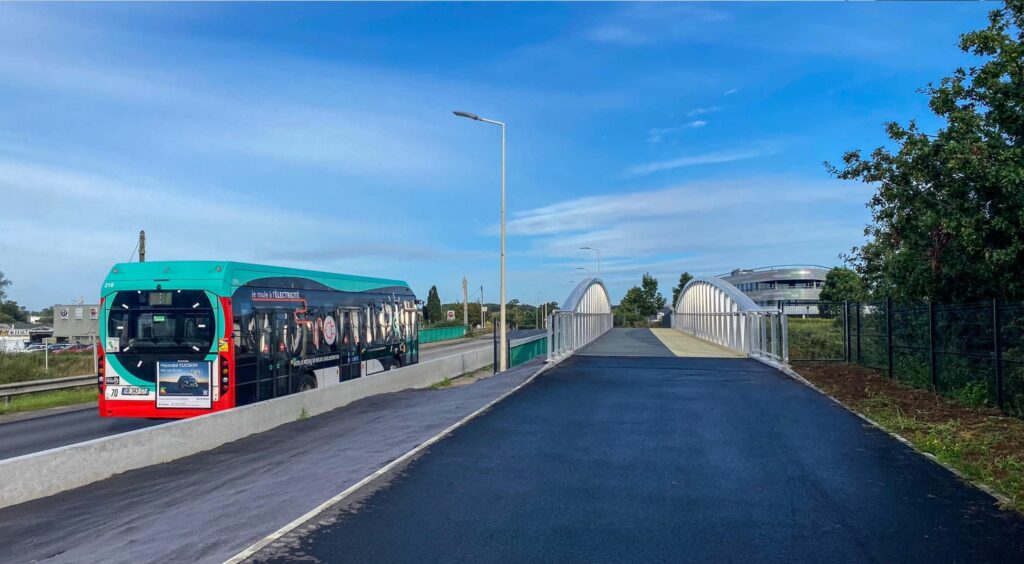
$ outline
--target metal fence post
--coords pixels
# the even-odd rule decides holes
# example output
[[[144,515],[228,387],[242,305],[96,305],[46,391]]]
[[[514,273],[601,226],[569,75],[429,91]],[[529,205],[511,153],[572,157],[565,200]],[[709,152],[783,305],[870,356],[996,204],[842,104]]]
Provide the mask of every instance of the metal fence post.
[[[862,322],[862,309],[861,302],[856,302],[856,350],[857,364],[860,365],[862,361],[862,348],[861,344]]]
[[[929,304],[928,318],[929,324],[929,355],[930,377],[933,389],[938,390],[938,379],[936,358],[935,327],[935,304],[932,300]]]
[[[494,323],[493,326],[494,331],[492,341],[493,339],[493,373],[497,374],[499,364],[498,359],[498,348],[497,327],[497,323]]]
[[[850,330],[849,307],[849,300],[842,302],[844,303],[843,316],[844,344],[845,348],[844,355],[844,362],[849,363],[851,360],[851,339]]]
[[[893,342],[892,327],[893,329],[892,318],[892,299],[887,297],[886,300],[886,327],[887,349],[888,377],[892,380],[894,377],[894,365]]]
[[[1004,388],[1002,358],[1002,347],[1000,325],[1000,315],[998,299],[993,299],[993,348],[995,367],[996,395],[998,408],[1003,409],[1004,405]]]

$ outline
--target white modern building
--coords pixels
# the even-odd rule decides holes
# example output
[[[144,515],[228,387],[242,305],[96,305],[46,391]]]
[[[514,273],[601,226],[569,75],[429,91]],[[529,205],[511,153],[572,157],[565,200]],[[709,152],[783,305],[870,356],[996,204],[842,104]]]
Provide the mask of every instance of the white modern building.
[[[751,298],[758,306],[777,308],[789,315],[818,315],[818,309],[816,303],[820,298],[820,294],[827,274],[832,268],[818,265],[778,265],[751,269],[736,269],[727,274],[718,275],[720,278],[730,283]]]

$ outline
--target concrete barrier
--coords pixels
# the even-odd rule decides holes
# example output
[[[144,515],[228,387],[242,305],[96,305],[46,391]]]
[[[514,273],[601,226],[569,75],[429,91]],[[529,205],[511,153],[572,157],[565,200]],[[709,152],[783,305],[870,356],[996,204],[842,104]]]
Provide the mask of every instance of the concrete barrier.
[[[314,416],[370,396],[414,388],[421,388],[493,364],[492,351],[488,348],[464,352],[306,392],[290,395],[233,409],[21,456],[0,461],[0,508],[22,503],[86,485],[127,471],[170,461],[202,452],[245,437],[266,431],[304,416]]]

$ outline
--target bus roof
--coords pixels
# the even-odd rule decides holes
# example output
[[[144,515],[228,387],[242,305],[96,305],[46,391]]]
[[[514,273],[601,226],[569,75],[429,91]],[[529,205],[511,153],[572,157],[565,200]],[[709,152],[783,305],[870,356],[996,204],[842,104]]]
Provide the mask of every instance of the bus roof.
[[[297,277],[310,279],[337,290],[346,291],[367,291],[389,287],[408,288],[408,284],[400,280],[367,277],[300,269],[227,261],[153,261],[137,263],[118,263],[113,266],[106,277],[101,294],[105,296],[120,289],[153,289],[159,283],[169,289],[182,289],[187,288],[211,290],[220,295],[229,295],[232,288],[244,285],[253,280],[274,277]]]

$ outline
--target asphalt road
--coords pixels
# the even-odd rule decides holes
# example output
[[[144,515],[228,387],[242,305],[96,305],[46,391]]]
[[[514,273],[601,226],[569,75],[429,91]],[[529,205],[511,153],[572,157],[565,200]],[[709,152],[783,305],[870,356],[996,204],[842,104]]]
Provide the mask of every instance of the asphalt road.
[[[388,562],[1024,562],[1024,521],[1019,514],[999,511],[994,499],[808,388],[750,359],[576,356],[551,371],[438,444],[386,481],[321,515],[256,555],[257,561]]]
[[[41,417],[0,421],[0,460],[85,441],[161,424],[167,422],[162,420],[130,419],[111,419],[99,417],[97,409],[94,405],[84,410],[64,411]],[[422,351],[420,357],[421,362],[453,354],[492,346],[490,337],[434,347]],[[544,332],[535,330],[510,332],[510,338],[523,338]]]
[[[0,510],[0,564],[45,561],[49,563],[220,563],[347,488],[525,380],[540,366],[535,362],[471,384],[443,389],[408,390],[366,398],[322,415],[298,421],[190,457],[129,472],[76,489]]]

